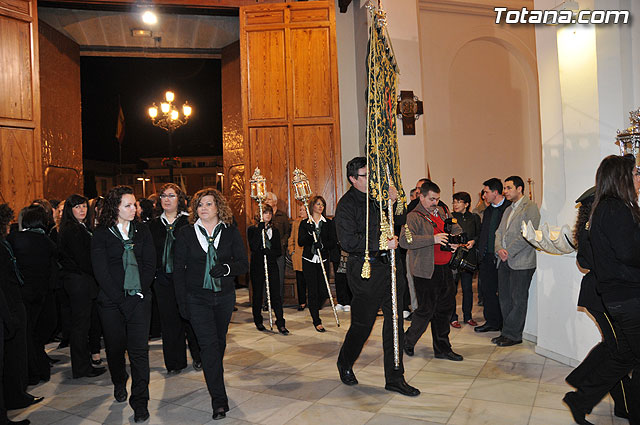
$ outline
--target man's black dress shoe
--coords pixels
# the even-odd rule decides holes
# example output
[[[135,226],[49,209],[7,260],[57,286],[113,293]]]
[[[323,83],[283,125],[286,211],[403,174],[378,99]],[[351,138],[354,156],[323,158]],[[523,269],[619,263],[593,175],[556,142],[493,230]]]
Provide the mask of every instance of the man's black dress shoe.
[[[567,405],[569,407],[575,422],[580,425],[594,425],[585,419],[586,414],[578,405],[578,400],[576,400],[577,394],[574,392],[567,392],[563,398],[563,400]]]
[[[414,356],[414,347],[409,347],[405,345],[404,347],[404,351],[406,355],[410,356]]]
[[[265,331],[266,329],[264,325],[260,323],[261,324],[256,324],[256,326],[257,330],[261,331]]]
[[[496,345],[500,347],[506,347],[516,345],[522,343],[522,340],[517,340],[519,341],[509,339],[509,338],[504,337],[503,339],[496,342]]]
[[[168,369],[167,372],[167,376],[173,376],[181,373],[182,369]]]
[[[192,365],[194,370],[199,371],[201,371],[203,367],[202,366],[202,362],[200,361],[194,361]]]
[[[33,397],[33,398],[28,405],[29,406],[42,402],[44,399],[44,397]]]
[[[463,356],[456,353],[452,351],[449,351],[451,352],[435,354],[434,357],[440,359],[445,359],[453,361],[461,361],[463,360]]]
[[[489,325],[485,323],[484,325],[478,326],[474,328],[474,331],[480,333],[489,332],[500,331],[500,328],[494,327]]]
[[[100,358],[98,359],[92,359],[91,361],[92,365],[98,366],[102,364],[102,359]]]
[[[338,363],[337,365],[341,381],[346,385],[352,386],[358,384],[358,382],[352,369],[350,368],[346,368],[342,366]]]
[[[30,420],[26,419],[19,421],[13,421],[9,420],[7,423],[7,424],[12,425],[28,425],[31,423]]]
[[[397,392],[403,395],[410,396],[414,397],[420,395],[420,390],[410,385],[402,378],[401,382],[395,383],[387,383],[385,386],[385,390]]]
[[[226,416],[226,414],[224,408],[219,408],[213,413],[212,418],[214,420],[220,420],[225,418]]]
[[[85,376],[88,377],[96,377],[101,375],[105,373],[106,372],[106,368],[104,367],[91,367],[92,370],[88,372]]]
[[[491,341],[492,343],[497,344],[497,343],[505,338],[504,336],[500,335],[500,336],[492,338]]]
[[[148,409],[146,408],[142,408],[134,410],[134,422],[137,423],[143,422],[149,419],[150,415]]]
[[[114,390],[114,397],[117,402],[124,402],[128,399],[128,394],[126,388],[126,384],[121,386],[117,386]]]
[[[282,326],[283,327],[279,327],[278,330],[281,334],[286,335],[288,335],[290,333],[286,327]]]

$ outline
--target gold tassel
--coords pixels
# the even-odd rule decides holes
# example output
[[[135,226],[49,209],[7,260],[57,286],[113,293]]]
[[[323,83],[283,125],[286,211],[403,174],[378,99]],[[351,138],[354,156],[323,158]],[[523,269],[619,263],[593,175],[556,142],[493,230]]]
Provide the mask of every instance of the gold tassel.
[[[413,236],[407,224],[405,224],[405,237],[407,241],[408,244],[411,244],[413,240]]]
[[[367,250],[365,253],[365,257],[362,269],[361,276],[364,279],[369,279],[371,275],[371,267],[369,259],[369,253]]]

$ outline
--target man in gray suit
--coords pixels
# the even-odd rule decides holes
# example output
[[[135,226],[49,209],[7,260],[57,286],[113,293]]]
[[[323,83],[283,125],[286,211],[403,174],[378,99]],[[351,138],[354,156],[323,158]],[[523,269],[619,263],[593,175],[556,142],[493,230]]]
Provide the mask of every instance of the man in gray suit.
[[[503,320],[502,334],[491,341],[501,347],[510,346],[521,343],[527,310],[530,283],[536,267],[536,255],[534,247],[527,242],[522,235],[521,230],[522,223],[530,220],[537,229],[540,219],[540,213],[536,204],[524,196],[524,182],[520,176],[512,176],[505,179],[504,192],[505,198],[513,203],[505,211],[495,235],[495,251],[499,258],[498,273],[498,284],[499,298]]]

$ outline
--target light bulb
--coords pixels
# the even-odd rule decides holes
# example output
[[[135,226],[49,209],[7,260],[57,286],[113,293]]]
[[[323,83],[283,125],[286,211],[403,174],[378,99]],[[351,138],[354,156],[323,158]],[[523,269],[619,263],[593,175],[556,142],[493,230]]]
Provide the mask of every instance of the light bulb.
[[[163,102],[161,104],[161,111],[165,114],[169,113],[170,109],[170,107],[169,103]]]
[[[156,118],[157,114],[158,114],[158,110],[156,106],[155,106],[148,108],[148,113],[151,118]]]
[[[173,120],[177,120],[179,116],[179,112],[177,110],[173,109],[171,112],[170,118]]]
[[[166,101],[169,102],[173,102],[175,98],[175,97],[174,93],[171,91],[167,91],[165,94]]]
[[[149,10],[146,10],[142,15],[142,21],[146,24],[152,25],[157,23],[158,20],[156,14]]]

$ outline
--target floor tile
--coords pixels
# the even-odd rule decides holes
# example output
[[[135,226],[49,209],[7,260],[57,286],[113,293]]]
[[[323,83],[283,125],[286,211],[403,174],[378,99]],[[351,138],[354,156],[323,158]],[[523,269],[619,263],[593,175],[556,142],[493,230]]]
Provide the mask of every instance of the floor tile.
[[[314,402],[322,398],[337,387],[343,383],[336,379],[324,379],[298,375],[293,375],[264,390],[264,393],[279,396],[287,397],[307,401]]]
[[[393,393],[385,390],[382,386],[378,387],[374,387],[362,385],[349,386],[342,384],[318,401],[318,403],[331,406],[338,406],[370,412],[378,412],[386,402],[392,398]]]
[[[333,406],[329,409],[325,406],[316,404],[309,407],[293,418],[286,424],[291,425],[314,425],[326,423],[356,425],[362,425],[368,422],[374,415],[373,413]]]
[[[479,400],[463,399],[447,423],[454,425],[526,425],[529,419],[531,408],[517,405],[502,403]]]
[[[466,398],[516,404],[532,406],[535,399],[538,384],[534,383],[504,380],[481,378],[476,378],[466,394]]]
[[[250,422],[268,425],[280,425],[284,424],[296,416],[311,405],[313,403],[265,394],[259,396],[251,399],[230,410],[227,414],[228,417],[236,418]]]
[[[461,398],[427,393],[423,392],[417,397],[409,397],[401,395],[396,395],[379,410],[379,413],[424,421],[431,421],[437,423],[446,423],[461,401]]]
[[[423,393],[438,394],[462,398],[474,381],[474,377],[459,375],[421,371],[408,381],[412,385],[420,389]]]
[[[539,364],[529,363],[516,363],[505,361],[498,362],[494,361],[487,361],[483,368],[478,375],[480,377],[487,378],[511,380],[516,380],[526,382],[539,382],[544,366]]]

